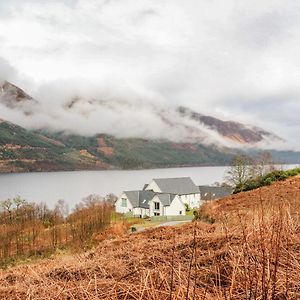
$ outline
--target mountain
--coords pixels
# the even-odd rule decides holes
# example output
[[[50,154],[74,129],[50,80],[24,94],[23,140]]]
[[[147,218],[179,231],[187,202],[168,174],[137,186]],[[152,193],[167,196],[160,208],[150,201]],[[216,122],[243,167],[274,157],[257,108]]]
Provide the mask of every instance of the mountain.
[[[282,139],[275,135],[258,127],[248,125],[248,126],[237,122],[229,121],[225,121],[209,116],[198,113],[191,110],[185,107],[178,107],[177,111],[183,116],[191,119],[203,124],[212,130],[216,131],[222,136],[233,141],[240,143],[247,144],[251,144],[261,142],[267,139],[270,139],[276,141],[282,141]]]
[[[259,143],[266,143],[282,141],[279,137],[263,129],[249,125],[242,124],[237,122],[221,120],[211,116],[201,114],[185,107],[168,107],[155,104],[150,101],[145,102],[141,99],[123,99],[107,98],[99,96],[95,97],[90,96],[86,98],[81,96],[74,96],[69,99],[65,99],[62,103],[58,104],[58,110],[49,115],[49,107],[44,107],[43,104],[36,100],[23,90],[11,83],[5,81],[0,86],[0,103],[13,111],[32,117],[53,119],[52,125],[58,121],[56,117],[61,116],[62,130],[74,132],[74,127],[68,127],[63,118],[72,115],[76,118],[81,117],[84,123],[94,112],[100,112],[98,119],[104,119],[108,114],[111,118],[106,123],[112,122],[114,126],[118,126],[118,121],[122,124],[118,130],[114,130],[109,126],[101,124],[104,129],[104,133],[100,129],[93,134],[102,133],[110,134],[125,138],[132,137],[136,137],[149,139],[154,137],[175,142],[182,142],[207,144],[211,144],[228,147],[239,147],[242,145],[253,145]],[[151,122],[141,125],[144,114],[146,119],[151,117]],[[91,132],[86,132],[86,135],[92,135]],[[126,123],[131,123],[128,129]],[[143,130],[136,130],[141,126]]]
[[[246,152],[239,149],[242,144],[248,146],[267,141],[280,141],[280,138],[265,130],[235,122],[222,120],[195,112],[185,107],[170,110],[152,105],[148,105],[147,109],[151,110],[164,125],[171,131],[186,136],[181,136],[180,141],[164,138],[157,139],[142,137],[138,138],[118,137],[104,133],[85,135],[72,133],[66,130],[54,131],[49,128],[45,128],[32,131],[0,119],[0,172],[52,171],[57,170],[104,169],[128,169],[166,167],[216,165],[228,165],[237,153]],[[7,81],[0,85],[0,103],[13,111],[21,112],[29,118],[33,117],[40,103],[21,89]],[[71,113],[74,110],[78,111],[86,103],[120,113],[131,105],[126,101],[86,100],[76,97],[65,104],[64,109]],[[285,163],[298,163],[300,159],[300,153],[289,151],[271,151],[276,160]],[[255,155],[255,151],[249,150],[251,155]],[[168,137],[169,131],[163,133]]]
[[[36,101],[24,91],[20,88],[9,82],[5,81],[2,83],[0,83],[0,101],[5,104],[9,107],[14,107],[19,103],[29,101]]]
[[[29,131],[19,126],[2,120],[0,123],[0,172],[17,172],[46,171],[96,169],[130,169],[176,167],[181,166],[198,166],[229,165],[235,155],[242,151],[235,149],[223,148],[219,148],[215,146],[207,146],[196,143],[176,143],[167,141],[138,139],[119,139],[109,135],[101,134],[90,137],[67,134],[63,132],[57,133],[42,131]],[[288,151],[284,152],[276,151],[272,151],[273,156],[279,161],[287,163],[296,163],[300,161],[300,153]]]
[[[38,105],[38,101],[34,99],[23,90],[18,87],[10,82],[4,81],[2,84],[0,81],[0,104],[2,104],[7,107],[11,109],[17,109],[19,110],[26,115],[31,115],[32,113],[32,107],[31,109],[32,104],[37,105]]]
[[[0,121],[0,172],[17,172],[40,171],[72,170],[81,169],[109,168],[109,165],[94,157],[86,151],[74,149],[67,147],[59,141],[57,141],[37,133],[31,132],[17,125],[1,120]]]
[[[54,171],[59,170],[102,169],[109,169],[113,168],[122,169],[131,169],[161,167],[205,165],[222,165],[227,164],[232,160],[234,153],[228,150],[221,150],[216,147],[209,147],[198,144],[177,143],[139,139],[118,139],[114,137],[102,134],[91,137],[86,137],[78,135],[70,135],[63,133],[53,133],[42,131],[37,131],[33,132],[11,123],[2,120],[0,123],[0,172]]]

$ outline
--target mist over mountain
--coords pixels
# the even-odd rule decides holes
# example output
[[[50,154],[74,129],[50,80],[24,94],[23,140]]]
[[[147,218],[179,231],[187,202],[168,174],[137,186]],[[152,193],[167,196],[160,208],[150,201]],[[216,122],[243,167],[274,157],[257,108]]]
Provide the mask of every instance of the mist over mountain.
[[[104,90],[95,86],[83,87],[79,82],[76,89],[71,89],[66,83],[62,89],[61,85],[53,86],[50,94],[45,93],[46,87],[37,93],[38,98],[30,96],[26,91],[5,80],[0,86],[0,97],[1,117],[29,129],[43,129],[54,132],[66,132],[70,134],[77,134],[88,136],[103,133],[120,138],[138,138],[162,140],[177,142],[201,143],[205,145],[214,145],[222,147],[262,147],[269,148],[283,143],[282,139],[264,129],[231,121],[225,121],[193,111],[185,107],[173,107],[158,101],[153,100],[149,97],[135,94],[127,94],[123,91],[115,91],[112,94],[111,89]]]
[[[196,112],[186,107],[172,107],[133,95],[124,97],[124,93],[118,94],[109,94],[97,89],[93,90],[89,89],[86,93],[82,94],[77,90],[73,90],[71,94],[61,93],[61,89],[57,89],[56,94],[52,91],[53,102],[43,101],[43,97],[33,97],[17,86],[7,81],[3,81],[0,86],[0,172],[46,171],[92,169],[127,169],[165,167],[216,165],[228,165],[237,153],[246,153],[253,156],[258,151],[268,148],[275,149],[276,145],[284,144],[284,140],[265,129],[232,121],[224,121],[217,118]],[[300,153],[291,151],[271,151],[277,162],[292,163],[299,163]]]
[[[299,44],[300,3],[291,0],[242,2],[238,0],[223,1],[183,0],[150,1],[62,0],[45,1],[37,0],[13,0],[0,2],[0,80],[6,80],[20,87],[40,103],[40,108],[35,107],[35,119],[26,118],[14,111],[1,107],[2,116],[10,120],[19,120],[20,124],[32,128],[40,126],[73,129],[84,134],[99,131],[99,127],[114,134],[157,137],[167,130],[167,135],[177,139],[187,134],[175,133],[159,119],[157,111],[166,110],[176,111],[177,107],[184,106],[197,113],[223,120],[258,126],[286,140],[285,148],[300,149],[300,142],[295,137],[299,134],[300,94],[298,79],[300,75]],[[116,115],[111,109],[96,109],[90,100],[103,101],[112,105],[118,101],[137,106],[128,110],[125,104]],[[77,97],[81,99],[70,111],[64,110],[70,100]]]

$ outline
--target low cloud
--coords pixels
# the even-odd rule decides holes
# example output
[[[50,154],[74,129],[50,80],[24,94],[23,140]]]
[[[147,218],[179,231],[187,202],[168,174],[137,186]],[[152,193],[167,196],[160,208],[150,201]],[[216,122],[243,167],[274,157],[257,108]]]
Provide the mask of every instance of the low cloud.
[[[16,76],[16,72],[14,68],[9,64],[9,62],[4,59],[0,57],[0,84],[2,83],[6,80],[15,80]]]
[[[171,106],[162,99],[158,99],[156,95],[140,90],[138,94],[136,89],[132,90],[128,87],[112,89],[110,85],[104,88],[82,82],[64,81],[45,85],[36,91],[35,99],[21,101],[12,107],[8,107],[2,103],[0,106],[2,115],[5,115],[6,119],[17,123],[27,128],[34,129],[45,129],[55,131],[64,131],[89,136],[100,133],[107,133],[122,138],[166,139],[177,142],[200,142],[206,144],[215,144],[221,146],[232,146],[236,144],[225,139],[216,132],[194,120],[182,116],[177,112],[176,107]]]
[[[178,116],[173,115],[177,106],[182,105],[203,113],[224,119],[257,125],[271,131],[287,140],[286,147],[300,148],[299,141],[295,138],[300,130],[300,124],[296,116],[300,113],[299,89],[300,67],[300,38],[298,33],[300,24],[300,2],[289,0],[254,0],[249,3],[237,0],[220,1],[190,0],[186,1],[132,0],[60,0],[48,1],[34,0],[24,1],[18,0],[0,1],[0,80],[9,80],[24,89],[41,103],[30,108],[36,112],[29,117],[1,106],[0,116],[32,128],[43,126],[58,130],[68,130],[86,134],[105,132],[122,136],[143,136],[151,138],[163,138],[167,136],[178,139],[188,133],[195,124],[186,124],[186,128],[175,125],[166,125],[159,112],[164,111],[173,122]],[[210,131],[211,137],[208,142],[223,142]],[[68,109],[68,105],[76,98],[81,99]],[[208,129],[202,126],[199,130],[205,136]]]

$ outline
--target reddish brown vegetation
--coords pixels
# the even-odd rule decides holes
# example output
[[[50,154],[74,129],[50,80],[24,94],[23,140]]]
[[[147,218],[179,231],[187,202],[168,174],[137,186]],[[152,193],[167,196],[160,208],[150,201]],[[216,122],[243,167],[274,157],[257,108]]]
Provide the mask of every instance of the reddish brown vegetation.
[[[197,148],[192,144],[184,143],[173,143],[172,146],[172,148],[181,150],[185,150],[193,153],[196,152],[197,152]]]
[[[64,257],[29,266],[22,266],[3,272],[0,276],[0,298],[13,299],[266,299],[300,299],[300,282],[299,278],[300,268],[299,225],[300,176],[259,190],[240,194],[206,205],[201,211],[202,216],[208,215],[215,220],[215,224],[206,224],[199,221],[188,225],[172,228],[158,228],[131,235],[118,230],[118,238],[108,234],[95,250],[78,256]]]
[[[104,137],[100,137],[99,139],[98,137],[98,143],[99,147],[103,147],[107,146],[105,141]]]
[[[85,202],[81,203],[73,212],[66,217],[66,207],[63,201],[59,201],[55,208],[52,211],[42,204],[38,205],[33,203],[29,203],[18,197],[12,200],[0,201],[0,268],[10,265],[21,259],[25,259],[38,256],[44,257],[54,252],[58,249],[83,249],[91,247],[94,241],[94,235],[106,229],[111,223],[113,208],[111,204],[92,197],[86,198]]]
[[[113,156],[114,152],[114,149],[112,147],[108,147],[107,146],[103,147],[99,147],[98,150],[99,151],[100,151],[106,155],[107,156]]]

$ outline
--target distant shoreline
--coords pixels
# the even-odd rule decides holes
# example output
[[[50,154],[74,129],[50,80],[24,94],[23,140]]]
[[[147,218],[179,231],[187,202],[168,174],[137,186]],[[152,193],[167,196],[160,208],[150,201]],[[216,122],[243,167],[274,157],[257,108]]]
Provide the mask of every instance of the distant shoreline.
[[[162,169],[183,168],[188,168],[209,167],[227,167],[231,165],[221,165],[213,164],[215,165],[204,164],[200,164],[198,165],[172,165],[163,167],[161,166],[145,168],[136,168],[124,169],[115,167],[107,168],[88,168],[68,169],[47,170],[20,171],[3,171],[5,172],[0,171],[0,174],[17,174],[36,173],[49,173],[64,172],[68,172],[89,171],[130,171],[149,170]]]
[[[216,165],[218,164],[212,165],[201,164],[199,165],[180,165],[161,167],[162,166],[157,167],[145,168],[121,169],[122,168],[110,168],[106,169],[102,168],[93,168],[82,169],[80,168],[76,169],[72,169],[50,170],[44,170],[22,171],[13,171],[1,172],[0,170],[0,175],[19,174],[43,173],[52,173],[73,172],[94,172],[101,171],[103,172],[108,171],[106,172],[113,171],[135,171],[156,170],[170,169],[187,168],[199,168],[204,167],[202,168],[225,167],[230,167],[230,165]],[[298,163],[281,163],[273,164],[276,166],[299,166],[300,162]]]

